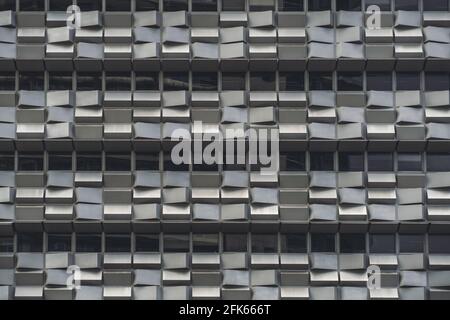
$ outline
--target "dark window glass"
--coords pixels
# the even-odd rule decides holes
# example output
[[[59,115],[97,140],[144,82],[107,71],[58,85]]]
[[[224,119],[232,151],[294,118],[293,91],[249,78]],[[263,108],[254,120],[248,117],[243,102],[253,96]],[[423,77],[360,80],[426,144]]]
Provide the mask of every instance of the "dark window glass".
[[[48,89],[51,90],[71,90],[73,89],[72,84],[72,74],[70,73],[49,73],[49,85]]]
[[[235,73],[225,72],[227,73],[222,73],[222,90],[244,90],[246,89],[245,82],[245,73]]]
[[[278,11],[303,11],[304,9],[303,0],[278,0]]]
[[[18,170],[21,171],[42,171],[43,169],[43,155],[41,154],[19,154],[18,159]]]
[[[358,72],[339,72],[338,75],[338,90],[341,91],[362,91],[363,89],[363,77],[362,73]]]
[[[304,91],[304,73],[302,72],[280,72],[279,75],[279,91]]]
[[[66,11],[68,7],[72,5],[74,1],[70,0],[49,0],[49,10],[52,11]]]
[[[450,153],[427,153],[427,171],[433,171],[437,172],[442,171],[450,171]]]
[[[189,235],[187,234],[164,234],[164,252],[189,252],[190,250]]]
[[[111,171],[130,171],[131,169],[131,163],[130,154],[111,154],[107,153],[105,157],[105,164],[106,170]]]
[[[446,234],[429,234],[428,238],[429,246],[429,253],[432,254],[450,254],[450,235]]]
[[[366,0],[366,10],[369,6],[374,5],[376,5],[380,7],[381,11],[391,11],[391,0]]]
[[[370,91],[370,90],[377,91],[392,91],[392,73],[388,72],[367,72],[366,74],[367,86],[367,90]]]
[[[81,11],[89,11],[102,10],[102,0],[76,0],[77,5],[80,7]]]
[[[362,153],[352,153],[342,152],[340,153],[339,154],[339,171],[364,171],[364,154]]]
[[[135,157],[135,169],[138,170],[159,170],[159,156],[158,152],[153,154],[136,154]]]
[[[219,235],[217,234],[193,234],[193,252],[202,252],[217,253],[219,250]]]
[[[188,0],[164,0],[164,11],[180,11],[182,10],[187,11],[188,9]]]
[[[420,73],[414,72],[397,72],[396,75],[396,89],[399,90],[420,90]]]
[[[20,0],[20,10],[23,11],[44,11],[45,9],[45,0]]]
[[[138,252],[160,252],[159,243],[159,235],[157,234],[136,234],[135,237],[135,251]]]
[[[101,90],[102,90],[102,77],[100,73],[79,73],[78,71],[77,76],[77,90],[80,91]]]
[[[252,234],[251,237],[252,249],[252,253],[273,253],[278,252],[278,246],[277,235],[275,234]]]
[[[228,141],[224,143],[223,161],[222,166],[223,170],[241,170],[246,171],[247,156],[245,153],[245,142],[241,140],[241,141],[234,139],[234,150],[244,150],[242,151],[245,154],[238,154],[242,152],[229,151],[228,150],[227,145]],[[227,158],[231,158],[231,155],[233,160]]]
[[[14,154],[1,154],[0,157],[0,171],[14,171],[14,162],[15,164],[14,158]]]
[[[130,252],[131,248],[131,238],[130,234],[108,234],[106,235],[105,236],[105,252]]]
[[[146,11],[159,10],[159,0],[136,0],[136,11]]]
[[[217,11],[217,0],[192,0],[192,11]]]
[[[40,91],[44,90],[44,74],[41,72],[29,72],[25,73],[20,73],[19,80],[19,89],[22,90],[31,90]]]
[[[0,90],[5,91],[11,91],[15,90],[15,73],[13,72],[2,72],[0,75]]]
[[[102,158],[101,154],[82,154],[78,153],[77,156],[77,171],[101,171],[102,169]]]
[[[135,89],[138,90],[159,90],[159,74],[156,72],[136,72],[135,75]]]
[[[71,238],[71,234],[48,234],[47,239],[47,251],[52,252],[68,252],[72,250],[71,247],[71,242],[72,244]]]
[[[194,72],[192,75],[192,90],[195,91],[217,91],[217,73],[215,72]]]
[[[418,11],[418,0],[395,0],[395,10],[401,10],[414,11]]]
[[[340,252],[343,253],[364,253],[366,250],[366,241],[365,234],[347,234],[341,233],[339,237],[340,237]]]
[[[352,11],[357,11],[361,10],[361,0],[337,0],[336,3],[337,10]]]
[[[334,154],[331,152],[311,152],[310,155],[310,170],[313,171],[333,171],[334,169]]]
[[[223,251],[226,252],[247,252],[248,249],[247,236],[246,234],[238,234],[230,233],[228,234],[223,234]]]
[[[131,90],[131,77],[130,73],[126,72],[119,72],[115,73],[107,73],[105,77],[106,90],[113,91],[127,91]]]
[[[72,170],[72,154],[68,153],[66,154],[49,154],[48,157],[48,170]]]
[[[165,72],[164,74],[163,81],[163,90],[166,91],[172,91],[189,90],[189,77],[188,73],[184,73],[180,72],[176,73]]]
[[[318,11],[331,10],[331,0],[308,0],[308,11]]]
[[[423,0],[423,7],[424,11],[449,11],[448,0]]]
[[[397,166],[398,171],[422,171],[422,157],[420,153],[398,153],[397,160]]]
[[[185,164],[184,163],[180,164],[174,164],[172,161],[170,153],[168,154],[164,154],[164,171],[189,171],[189,163]]]
[[[16,11],[16,1],[14,0],[0,0],[0,11],[7,11],[11,10],[12,11]]]
[[[400,234],[399,237],[399,243],[400,247],[399,249],[401,253],[420,253],[424,251],[424,235],[418,234]]]
[[[43,252],[43,233],[39,232],[35,232],[31,233],[18,233],[17,236],[17,251],[20,252]]]
[[[369,235],[370,249],[370,253],[394,253],[396,252],[395,241],[395,235],[391,234],[371,234]]]
[[[245,11],[245,0],[222,0],[222,11]]]
[[[275,73],[273,72],[251,72],[250,75],[250,90],[253,91],[274,91],[276,86],[275,83]]]
[[[333,78],[332,73],[320,72],[309,72],[309,90],[332,90],[333,88],[332,83],[333,85]]]
[[[249,0],[249,7],[250,11],[259,11],[274,10],[275,8],[274,0],[267,0],[263,1],[259,0]]]
[[[314,252],[335,252],[336,248],[335,247],[335,234],[321,233],[314,233],[312,234],[311,235],[311,251]]]
[[[305,153],[303,152],[284,152],[280,153],[280,171],[305,171]]]
[[[14,242],[13,237],[7,237],[4,236],[0,237],[0,253],[9,253],[14,251]]]
[[[434,91],[449,90],[450,86],[450,80],[449,73],[435,72],[426,72],[425,75],[425,90],[428,91]]]
[[[130,11],[131,9],[131,1],[127,0],[106,0],[106,11]]]
[[[368,170],[371,171],[393,171],[393,153],[368,153]]]
[[[306,253],[307,251],[307,241],[306,234],[296,234],[290,233],[288,234],[281,234],[281,252],[284,253]]]
[[[102,239],[100,234],[77,234],[76,237],[76,251],[79,252],[101,252],[102,250]]]

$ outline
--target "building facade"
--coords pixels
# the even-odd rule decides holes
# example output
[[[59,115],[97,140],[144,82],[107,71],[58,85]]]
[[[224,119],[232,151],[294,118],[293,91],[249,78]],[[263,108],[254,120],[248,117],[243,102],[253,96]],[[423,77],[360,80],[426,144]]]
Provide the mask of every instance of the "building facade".
[[[446,0],[158,0],[1,0],[0,5],[0,299],[450,299],[450,2]],[[261,162],[251,164],[248,139],[246,153],[235,156],[245,163],[205,164],[175,164],[171,151],[177,144],[170,138],[178,128],[190,133],[218,134],[228,129],[278,129],[278,169],[263,175]],[[203,123],[198,130],[194,121]]]

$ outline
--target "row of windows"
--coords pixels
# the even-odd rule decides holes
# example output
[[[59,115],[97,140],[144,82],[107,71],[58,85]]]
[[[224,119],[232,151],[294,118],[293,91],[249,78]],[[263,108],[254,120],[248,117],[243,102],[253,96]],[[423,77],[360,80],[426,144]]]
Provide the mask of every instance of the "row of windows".
[[[280,171],[287,171],[335,171],[333,170],[347,171],[423,171],[425,166],[427,171],[432,172],[450,171],[450,153],[428,153],[424,155],[420,153],[392,153],[370,152],[366,153],[346,152],[335,153],[331,152],[280,152]],[[154,170],[181,171],[189,171],[189,165],[176,165],[172,162],[170,153],[163,154],[162,169],[159,153],[144,154],[114,153],[77,153],[73,162],[74,156],[70,153],[48,153],[45,158],[43,154],[19,153],[16,160],[15,154],[0,154],[0,171],[43,171],[45,161],[47,170],[106,171]],[[194,164],[192,170],[197,171],[218,171],[218,165],[210,165]],[[224,160],[223,170],[246,170],[246,165],[228,165]],[[251,170],[259,170],[260,166],[251,166]],[[72,168],[75,161],[76,168]],[[17,170],[14,163],[17,162]]]
[[[290,233],[286,234],[236,234],[226,233],[221,235],[216,234],[164,234],[162,237],[158,234],[127,234],[76,234],[76,238],[71,234],[46,234],[46,246],[47,252],[68,252],[74,250],[78,252],[132,252],[132,243],[134,252],[189,252],[247,252],[249,247],[252,253],[278,253],[336,252],[345,253],[397,253],[397,248],[399,253],[419,253],[425,251],[425,234],[373,234],[357,233],[325,234],[319,233],[301,234]],[[42,233],[18,233],[17,238],[17,252],[43,252],[44,245]],[[429,234],[428,239],[428,254],[450,254],[450,235],[444,234]],[[14,252],[14,237],[0,237],[0,252]],[[162,238],[162,247],[159,246]],[[75,243],[75,249],[71,244]]]
[[[250,11],[272,10],[285,11],[304,11],[306,4],[309,11],[313,11],[332,10],[334,7],[337,10],[347,10],[358,11],[371,5],[378,5],[382,11],[401,10],[410,10],[417,11],[421,2],[424,11],[447,11],[449,7],[448,0],[363,0],[338,0],[334,1],[330,0],[245,0],[163,0],[141,0],[127,1],[105,0],[105,6],[103,6],[102,0],[47,0],[18,0],[19,5],[18,9],[22,11],[45,11],[46,1],[48,10],[59,11],[65,11],[67,7],[73,4],[77,4],[83,11],[96,10],[100,10],[104,7],[106,11],[130,11],[133,6],[136,11],[159,10],[159,2],[162,2],[164,11],[189,10],[190,7],[192,11],[217,11],[220,3],[221,10],[226,11],[246,11],[246,1]],[[0,10],[15,10],[16,6],[16,0],[0,0]]]
[[[50,90],[103,90],[147,90],[159,90],[170,91],[183,90],[204,91],[218,91],[220,78],[220,90],[247,90],[247,82],[251,91],[304,91],[307,83],[309,90],[324,90],[355,91],[371,90],[380,91],[403,90],[421,90],[422,75],[418,72],[307,72],[279,72],[222,72],[219,74],[215,72],[164,72],[161,77],[158,72],[114,72],[106,72],[104,76],[100,73],[84,73],[78,72],[74,80],[72,73],[48,73],[47,77],[42,73],[20,73],[17,81],[19,90],[42,90],[46,87]],[[426,91],[450,90],[450,74],[443,72],[424,72],[424,87]],[[7,90],[11,91],[16,89],[16,74],[2,72],[0,76],[0,90]]]

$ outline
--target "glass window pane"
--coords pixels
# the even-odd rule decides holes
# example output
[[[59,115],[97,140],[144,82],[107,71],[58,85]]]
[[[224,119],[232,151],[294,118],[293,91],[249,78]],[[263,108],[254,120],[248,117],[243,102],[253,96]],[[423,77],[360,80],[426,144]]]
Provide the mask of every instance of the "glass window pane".
[[[398,171],[422,171],[422,157],[420,153],[398,153],[397,160]]]
[[[15,73],[13,72],[4,72],[0,73],[0,90],[3,91],[14,91],[15,89]]]
[[[159,170],[159,156],[158,152],[153,154],[136,154],[135,157],[135,169],[138,170]]]
[[[370,253],[384,253],[386,254],[391,253],[395,253],[396,251],[395,240],[395,235],[391,234],[371,234],[369,235],[370,243]]]
[[[222,11],[245,11],[245,0],[222,0]]]
[[[102,250],[102,239],[100,234],[77,234],[76,237],[76,251],[79,252],[101,252]]]
[[[178,72],[180,73],[174,73],[166,72],[164,73],[163,84],[163,90],[166,91],[172,91],[189,90],[189,77],[188,73]]]
[[[314,252],[335,252],[335,234],[323,233],[314,233],[312,234],[311,235],[311,251]]]
[[[391,1],[389,0],[367,0],[365,1],[366,5],[366,10],[369,6],[374,5],[375,5],[379,6],[381,11],[391,11]]]
[[[14,171],[14,165],[15,161],[14,158],[14,154],[10,153],[12,154],[0,154],[0,171]]]
[[[49,90],[71,90],[73,89],[72,82],[72,74],[70,73],[49,73]]]
[[[105,164],[106,170],[111,171],[130,171],[131,169],[131,161],[130,154],[111,154],[107,153],[105,157]]]
[[[166,171],[189,171],[189,163],[185,164],[185,163],[178,164],[174,164],[171,157],[170,153],[168,154],[164,154],[164,159],[163,170]]]
[[[368,91],[372,90],[375,91],[392,91],[392,73],[390,72],[367,72],[366,74],[367,88]]]
[[[29,72],[25,73],[21,72],[19,76],[19,89],[22,90],[27,90],[40,91],[44,90],[44,74],[41,72]]]
[[[366,238],[365,234],[341,233],[339,237],[340,237],[340,252],[343,253],[365,253],[366,251]]]
[[[303,0],[278,0],[278,11],[303,11],[304,9],[304,7]]]
[[[11,10],[12,11],[16,11],[16,1],[14,0],[1,0],[0,3],[0,11],[7,11]]]
[[[106,0],[106,11],[130,11],[131,9],[131,1],[129,0]]]
[[[14,240],[12,236],[1,236],[0,239],[0,253],[10,253],[14,251]]]
[[[78,72],[77,75],[77,90],[80,91],[101,90],[102,90],[102,77],[100,73],[82,73]]]
[[[423,5],[424,11],[449,11],[448,0],[423,0]]]
[[[71,240],[72,235],[70,234],[48,234],[47,239],[47,251],[50,252],[68,252],[72,250],[71,245],[72,241]]]
[[[414,72],[397,72],[396,75],[396,89],[399,90],[420,90],[420,73]]]
[[[78,153],[77,156],[77,171],[101,171],[102,169],[102,158],[101,154],[86,154]]]
[[[20,0],[20,10],[23,11],[44,11],[45,9],[45,0]]]
[[[275,89],[275,73],[273,72],[251,72],[250,75],[250,90],[253,91],[274,91]]]
[[[340,153],[339,154],[339,171],[364,171],[364,154],[362,153],[352,153],[342,152]]]
[[[309,90],[333,90],[333,78],[332,73],[320,72],[309,72]]]
[[[368,170],[371,171],[393,171],[393,153],[368,153]]]
[[[450,254],[450,235],[446,234],[429,234],[428,236],[429,248],[429,253],[432,254]]]
[[[305,153],[303,152],[284,152],[280,153],[280,171],[305,171]]]
[[[217,73],[215,72],[194,72],[192,75],[192,90],[195,91],[217,91],[218,86],[217,83]]]
[[[219,235],[217,234],[193,234],[193,252],[215,253],[219,252]]]
[[[400,252],[403,253],[420,253],[424,251],[424,235],[418,234],[419,235],[413,234],[400,234],[399,237]]]
[[[136,0],[136,11],[148,11],[159,10],[159,0]]]
[[[217,0],[192,0],[192,11],[217,11]]]
[[[164,252],[189,252],[190,250],[189,235],[187,234],[164,234]]]
[[[338,90],[341,91],[362,91],[363,89],[363,77],[362,73],[356,72],[339,72],[338,75]]]
[[[437,172],[442,171],[450,171],[450,153],[427,153],[427,171]]]
[[[290,233],[288,234],[281,234],[281,252],[284,253],[306,253],[307,251],[307,241],[306,234],[300,234]]]
[[[102,10],[102,0],[76,0],[77,5],[80,7],[81,11],[89,11]]]
[[[43,233],[39,232],[34,232],[30,233],[18,233],[17,236],[17,251],[20,252],[43,252]]]
[[[238,234],[230,233],[226,234],[227,233],[223,234],[223,251],[226,252],[247,252],[248,248],[247,247],[247,235],[245,234]]]
[[[72,170],[72,154],[68,153],[69,154],[49,154],[48,157],[48,170]]]
[[[159,90],[159,73],[155,72],[136,72],[135,75],[135,89],[138,90]]]
[[[131,74],[127,72],[118,72],[116,73],[107,73],[105,77],[106,90],[111,91],[127,91],[131,90]]]
[[[43,155],[41,154],[19,154],[18,159],[18,170],[21,171],[42,171],[43,169]]]
[[[310,170],[313,171],[333,171],[334,169],[334,153],[332,152],[311,152],[310,155]]]
[[[105,252],[130,252],[131,250],[131,235],[129,234],[108,234],[106,235],[105,236]]]
[[[361,10],[361,0],[337,0],[336,3],[337,10],[352,11],[357,11]]]
[[[302,72],[280,72],[279,75],[279,91],[304,91],[304,73]]]
[[[135,251],[138,252],[160,252],[159,241],[159,235],[157,234],[136,234],[135,237]]]
[[[278,246],[277,235],[275,234],[254,234],[254,232],[251,236],[252,248],[252,253],[273,253],[278,252]]]
[[[308,11],[320,11],[331,10],[331,0],[308,0]]]
[[[450,86],[450,80],[449,73],[437,72],[426,72],[425,75],[425,90],[428,91],[442,91],[449,90]]]
[[[250,11],[265,11],[272,10],[272,12],[275,8],[274,0],[248,0],[249,2],[249,7]]]
[[[418,0],[395,0],[395,10],[401,10],[414,11],[418,11],[419,9],[418,4]]]
[[[164,11],[183,11],[181,10],[187,11],[188,9],[188,0],[164,0]]]
[[[74,1],[70,0],[49,0],[49,10],[52,11],[66,11],[68,7],[72,5]]]
[[[246,89],[245,82],[245,74],[244,72],[240,73],[236,72],[237,73],[227,72],[223,72],[222,75],[222,90],[244,90]]]

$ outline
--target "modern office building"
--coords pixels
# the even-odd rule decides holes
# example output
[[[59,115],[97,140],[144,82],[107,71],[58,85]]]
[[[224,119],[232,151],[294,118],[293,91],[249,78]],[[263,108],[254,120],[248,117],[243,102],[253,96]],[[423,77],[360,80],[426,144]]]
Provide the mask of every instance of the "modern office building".
[[[158,0],[0,0],[0,299],[450,299],[450,0]],[[171,149],[178,144],[170,139],[174,130],[215,134],[227,129],[277,129],[279,133],[279,169],[263,175],[260,163],[250,164],[248,153],[244,164],[174,164]],[[68,20],[67,8],[74,3],[73,14]],[[202,121],[203,128],[194,127],[194,121]]]

